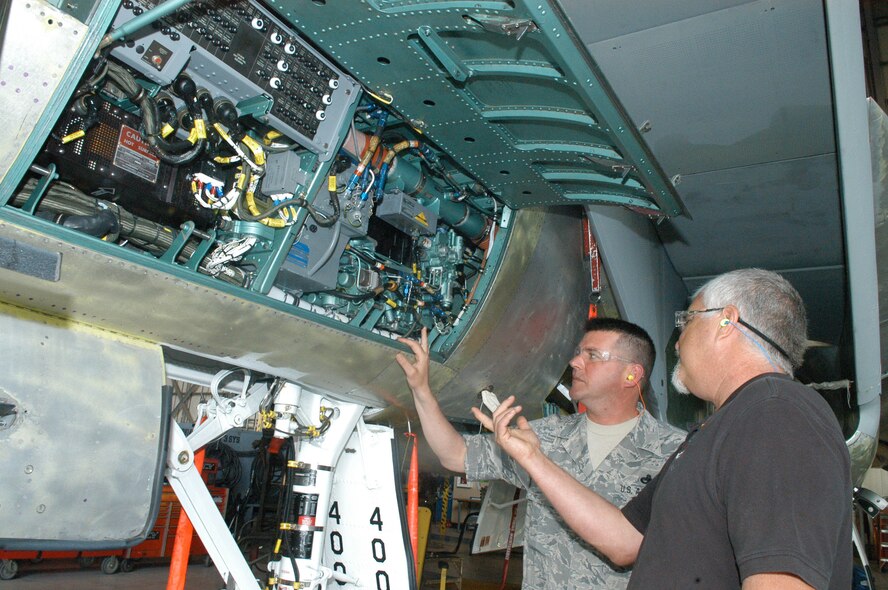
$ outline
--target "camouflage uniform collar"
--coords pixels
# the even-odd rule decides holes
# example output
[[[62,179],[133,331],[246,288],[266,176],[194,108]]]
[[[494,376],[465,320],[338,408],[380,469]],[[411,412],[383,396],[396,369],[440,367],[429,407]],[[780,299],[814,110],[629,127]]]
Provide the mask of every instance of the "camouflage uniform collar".
[[[638,448],[660,455],[663,439],[663,425],[651,414],[645,409],[641,409],[641,416],[637,425],[628,435],[624,442],[628,440]]]
[[[562,439],[569,440],[575,436],[578,430],[584,429],[585,427],[586,413],[577,413],[563,417],[561,421],[561,428],[555,433],[555,437]]]

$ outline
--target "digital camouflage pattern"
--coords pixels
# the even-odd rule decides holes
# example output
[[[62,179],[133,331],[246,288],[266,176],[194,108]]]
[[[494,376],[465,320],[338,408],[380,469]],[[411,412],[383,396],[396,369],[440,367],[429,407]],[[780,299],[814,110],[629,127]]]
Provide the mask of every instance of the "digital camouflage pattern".
[[[497,446],[492,435],[467,435],[466,474],[469,480],[501,479],[526,490],[528,503],[525,523],[523,589],[530,590],[626,589],[630,570],[616,568],[600,558],[593,548],[569,528],[523,469]],[[589,463],[585,421],[587,415],[552,416],[529,423],[540,439],[542,452],[576,479],[612,503],[621,508],[657,474],[665,461],[684,439],[685,433],[659,422],[644,410],[636,426],[602,462],[596,471]]]

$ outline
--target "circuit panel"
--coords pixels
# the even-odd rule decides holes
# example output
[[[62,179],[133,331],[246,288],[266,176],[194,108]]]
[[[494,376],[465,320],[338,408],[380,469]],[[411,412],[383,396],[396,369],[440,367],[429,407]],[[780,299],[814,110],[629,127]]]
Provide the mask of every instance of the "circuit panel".
[[[240,108],[317,152],[324,161],[331,156],[336,143],[335,133],[341,126],[359,92],[357,84],[307,44],[290,28],[261,8],[244,0],[219,0],[192,3],[144,28],[122,46],[115,48],[111,54],[162,86],[169,83],[182,66],[217,95],[222,94],[234,100]],[[124,24],[160,4],[157,0],[125,0],[115,21],[116,25]]]

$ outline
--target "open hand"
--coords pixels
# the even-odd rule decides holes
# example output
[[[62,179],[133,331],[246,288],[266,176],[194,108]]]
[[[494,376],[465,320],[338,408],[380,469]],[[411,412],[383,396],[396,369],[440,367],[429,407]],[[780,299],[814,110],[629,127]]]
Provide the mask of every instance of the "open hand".
[[[416,359],[412,362],[402,353],[398,352],[395,358],[404,372],[408,384],[414,394],[424,395],[431,394],[429,383],[429,350],[427,328],[422,328],[419,342],[401,337],[396,340],[409,347]]]
[[[494,433],[496,442],[510,456],[520,464],[527,460],[540,451],[540,441],[524,416],[519,415],[523,407],[513,405],[515,401],[515,396],[508,396],[490,418],[479,409],[473,407],[472,412],[482,425]],[[514,418],[516,427],[511,428],[511,423]]]

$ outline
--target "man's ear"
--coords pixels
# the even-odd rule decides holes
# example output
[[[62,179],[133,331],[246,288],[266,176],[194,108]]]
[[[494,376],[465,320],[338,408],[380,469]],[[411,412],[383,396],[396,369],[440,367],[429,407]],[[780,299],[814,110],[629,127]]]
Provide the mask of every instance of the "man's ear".
[[[640,385],[645,376],[645,372],[643,367],[639,364],[637,363],[629,365],[625,380],[627,384],[633,385],[638,384]]]
[[[724,329],[736,325],[739,319],[739,311],[735,305],[726,305],[721,312],[721,316],[719,320],[719,329],[716,336],[727,336],[732,331],[729,329]]]

